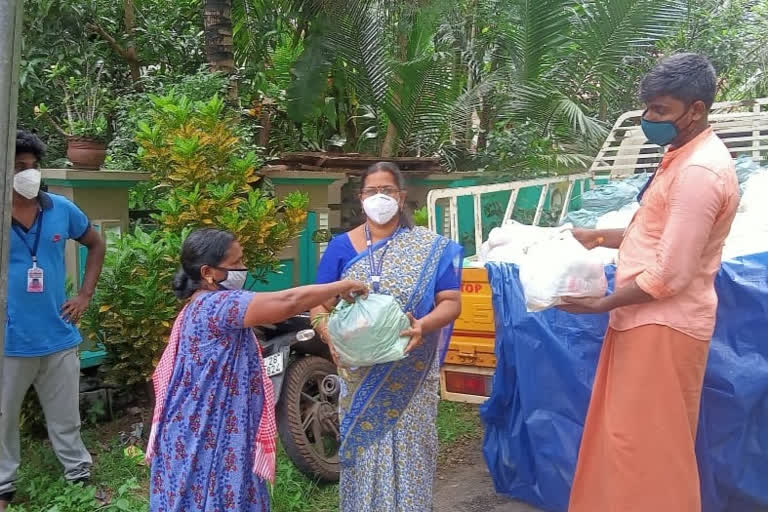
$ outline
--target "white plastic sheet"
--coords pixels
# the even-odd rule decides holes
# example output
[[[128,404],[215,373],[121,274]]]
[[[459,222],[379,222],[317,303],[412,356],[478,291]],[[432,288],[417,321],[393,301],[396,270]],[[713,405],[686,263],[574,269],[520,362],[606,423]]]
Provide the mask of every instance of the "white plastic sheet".
[[[623,229],[629,226],[634,216],[641,206],[636,201],[624,206],[618,210],[606,213],[599,218],[596,225],[596,229]]]

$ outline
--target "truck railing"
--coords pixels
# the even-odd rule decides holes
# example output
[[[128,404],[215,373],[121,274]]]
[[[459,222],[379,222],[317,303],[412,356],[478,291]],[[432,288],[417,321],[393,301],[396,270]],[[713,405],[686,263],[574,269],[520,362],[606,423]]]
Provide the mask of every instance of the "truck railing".
[[[576,182],[582,180],[586,183],[591,183],[593,173],[580,173],[535,179],[493,184],[431,190],[427,197],[427,204],[429,229],[436,232],[438,227],[437,208],[439,200],[446,205],[446,210],[443,216],[443,227],[445,236],[459,243],[458,199],[462,197],[472,197],[474,209],[474,233],[476,254],[480,254],[484,232],[483,228],[482,199],[483,195],[496,192],[511,192],[500,226],[511,219],[514,213],[519,191],[525,188],[534,187],[540,187],[538,202],[533,218],[532,225],[539,225],[550,189],[553,185],[568,182],[567,190],[562,202],[559,214],[559,223],[561,223],[567,214],[573,191]]]
[[[768,97],[753,100],[722,102],[713,104],[709,118],[710,125],[723,141],[735,159],[742,155],[748,156],[755,162],[759,164],[768,160]],[[664,149],[658,146],[647,143],[640,125],[643,110],[638,110],[625,113],[619,117],[592,164],[589,171],[596,174],[606,174],[613,178],[622,177],[640,172],[652,172],[662,160]]]
[[[587,172],[579,174],[564,175],[530,180],[446,189],[431,190],[428,195],[427,204],[430,230],[437,231],[438,221],[443,220],[444,235],[459,242],[458,211],[458,198],[472,196],[474,203],[474,230],[476,254],[480,253],[483,235],[482,195],[494,192],[510,191],[511,193],[501,225],[512,217],[519,190],[530,187],[541,186],[538,203],[533,220],[533,225],[538,225],[550,190],[554,184],[568,181],[568,189],[560,209],[559,220],[560,224],[567,214],[575,182],[585,180],[589,183],[596,178],[619,179],[639,173],[652,173],[662,161],[664,149],[647,142],[640,125],[643,111],[637,110],[626,113],[619,117]],[[714,103],[709,118],[711,126],[725,144],[734,159],[747,156],[760,166],[768,161],[768,98]],[[442,219],[437,218],[438,201],[448,209]]]

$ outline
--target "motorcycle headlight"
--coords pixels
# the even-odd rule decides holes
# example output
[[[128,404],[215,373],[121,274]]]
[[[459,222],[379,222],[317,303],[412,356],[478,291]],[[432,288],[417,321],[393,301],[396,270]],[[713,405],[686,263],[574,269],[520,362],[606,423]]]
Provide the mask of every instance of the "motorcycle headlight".
[[[296,340],[300,342],[304,342],[312,340],[316,335],[314,329],[306,329],[300,331],[296,333]]]

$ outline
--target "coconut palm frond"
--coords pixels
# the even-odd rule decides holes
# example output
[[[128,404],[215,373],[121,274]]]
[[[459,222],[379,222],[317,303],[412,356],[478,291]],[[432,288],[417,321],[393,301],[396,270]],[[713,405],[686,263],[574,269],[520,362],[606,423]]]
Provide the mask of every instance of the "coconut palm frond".
[[[647,55],[647,50],[662,38],[670,34],[685,18],[687,12],[684,0],[614,0],[608,1],[594,0],[585,3],[583,15],[575,18],[575,27],[572,37],[574,48],[572,58],[566,63],[569,77],[576,83],[581,85],[581,89],[594,86],[604,93],[627,86],[619,80],[616,70],[632,61]]]

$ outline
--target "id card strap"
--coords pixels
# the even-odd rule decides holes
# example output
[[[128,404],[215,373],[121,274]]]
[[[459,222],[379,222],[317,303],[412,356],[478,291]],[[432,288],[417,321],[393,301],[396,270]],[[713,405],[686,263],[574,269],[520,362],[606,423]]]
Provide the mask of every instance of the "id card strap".
[[[392,239],[396,237],[400,230],[399,228],[386,243],[384,248],[382,251],[378,266],[376,264],[373,252],[373,244],[369,226],[366,223],[364,228],[368,253],[369,269],[369,273],[372,283],[374,292],[379,293],[381,279],[384,259],[390,243]]]
[[[41,209],[38,214],[37,219],[35,224],[36,232],[35,238],[32,246],[30,246],[24,233],[19,226],[13,224],[13,228],[19,236],[19,237],[27,248],[30,253],[34,267],[36,267],[37,261],[37,253],[42,231],[42,223],[44,211]]]

